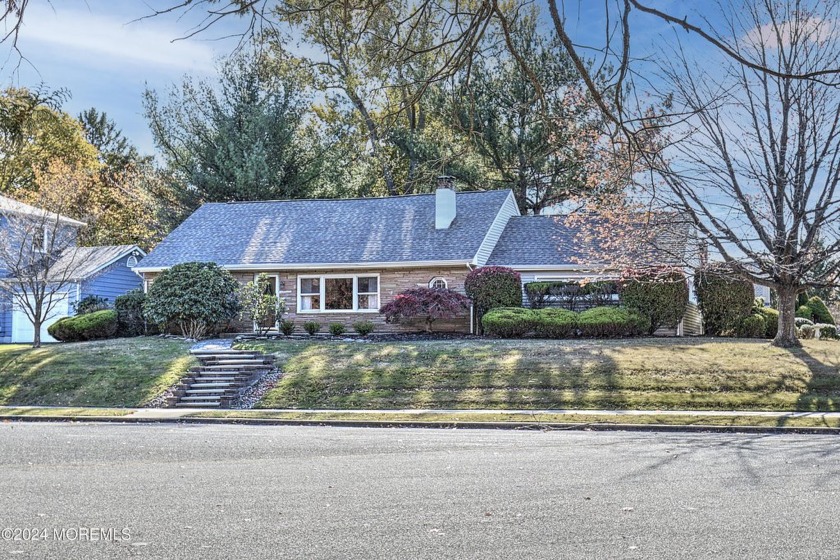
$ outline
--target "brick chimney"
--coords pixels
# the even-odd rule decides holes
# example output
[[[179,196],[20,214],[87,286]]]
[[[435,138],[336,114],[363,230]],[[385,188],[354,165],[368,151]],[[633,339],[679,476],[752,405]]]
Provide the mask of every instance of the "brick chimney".
[[[437,186],[435,194],[435,229],[449,229],[456,216],[456,201],[455,178],[451,176],[439,176],[437,179]]]

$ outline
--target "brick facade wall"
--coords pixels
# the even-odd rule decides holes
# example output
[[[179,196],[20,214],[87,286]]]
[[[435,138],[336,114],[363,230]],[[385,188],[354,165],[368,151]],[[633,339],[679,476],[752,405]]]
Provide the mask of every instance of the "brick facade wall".
[[[410,332],[422,331],[425,326],[421,323],[405,325],[386,324],[382,315],[377,312],[297,312],[297,291],[299,275],[335,275],[339,274],[362,275],[379,275],[379,285],[380,306],[390,302],[395,295],[409,288],[426,287],[433,278],[441,277],[446,280],[449,288],[464,294],[464,281],[469,271],[466,266],[446,268],[378,269],[351,271],[336,269],[288,272],[280,270],[251,271],[247,272],[232,271],[234,278],[242,284],[249,282],[260,272],[279,275],[281,286],[280,291],[286,302],[287,311],[283,318],[293,321],[297,326],[297,332],[303,332],[302,324],[308,321],[316,321],[322,324],[322,332],[327,332],[330,323],[343,323],[348,332],[352,332],[352,324],[358,321],[369,321],[375,324],[375,332],[381,333]],[[439,320],[432,325],[434,330],[440,332],[469,332],[469,310],[462,316],[449,321]],[[252,322],[236,320],[233,325],[233,329],[239,332],[251,332]],[[155,274],[145,273],[145,279],[152,281]]]

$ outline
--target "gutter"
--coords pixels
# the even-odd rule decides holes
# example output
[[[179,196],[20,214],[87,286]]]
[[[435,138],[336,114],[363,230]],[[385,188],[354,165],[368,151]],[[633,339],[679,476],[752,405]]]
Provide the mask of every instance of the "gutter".
[[[354,269],[401,268],[445,267],[468,266],[473,262],[470,260],[443,260],[439,261],[412,261],[390,262],[354,263],[295,263],[287,264],[281,263],[235,264],[220,264],[221,267],[231,271],[267,271],[276,270],[291,271],[337,269],[348,270]],[[154,272],[162,272],[171,266],[147,267],[138,266],[131,269],[139,273]]]

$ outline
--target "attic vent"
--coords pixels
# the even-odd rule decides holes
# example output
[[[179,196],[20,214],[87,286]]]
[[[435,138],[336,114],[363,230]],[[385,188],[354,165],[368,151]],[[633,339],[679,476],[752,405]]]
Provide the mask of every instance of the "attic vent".
[[[136,266],[138,262],[138,258],[134,255],[130,255],[127,260],[126,262],[126,266],[130,268]]]

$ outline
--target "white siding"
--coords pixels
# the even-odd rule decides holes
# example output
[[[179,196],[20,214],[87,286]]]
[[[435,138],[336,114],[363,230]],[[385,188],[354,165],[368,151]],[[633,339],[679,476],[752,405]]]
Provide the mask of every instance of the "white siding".
[[[683,320],[682,334],[685,336],[698,336],[703,334],[702,315],[695,303],[690,302],[687,306]]]
[[[516,216],[521,216],[512,191],[508,196],[490,227],[476,254],[476,262],[477,266],[482,266],[487,262],[500,238],[510,218]]]

